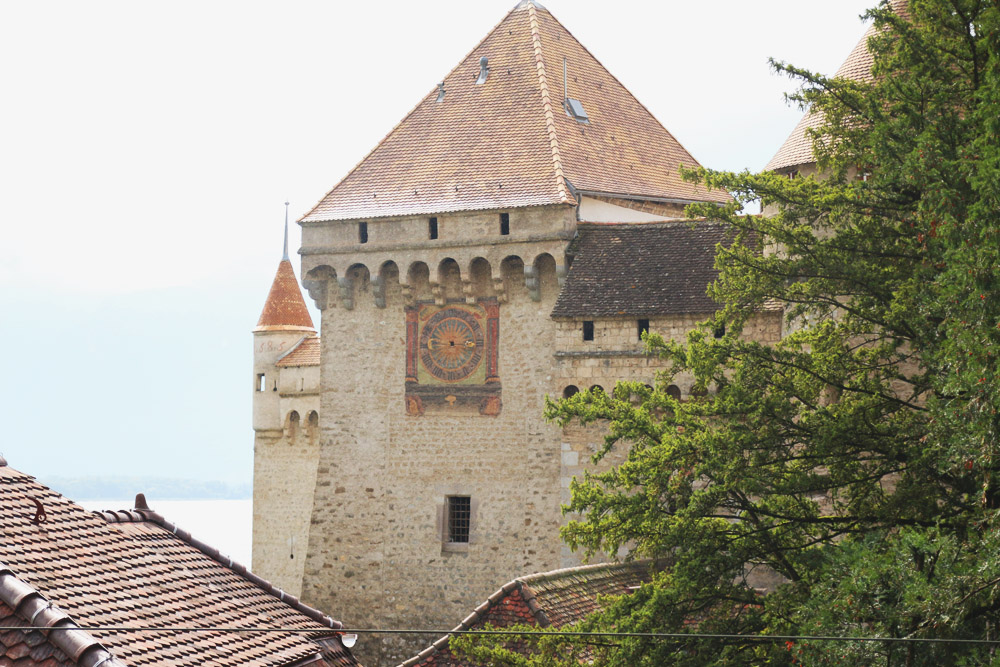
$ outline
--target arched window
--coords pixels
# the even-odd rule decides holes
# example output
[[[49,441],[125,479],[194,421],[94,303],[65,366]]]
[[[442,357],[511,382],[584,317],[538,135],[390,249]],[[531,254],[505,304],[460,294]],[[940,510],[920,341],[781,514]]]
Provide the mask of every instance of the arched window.
[[[574,395],[578,393],[579,391],[578,387],[574,385],[570,385],[565,387],[563,391],[563,398],[569,398]]]
[[[681,392],[680,388],[676,385],[669,385],[666,390],[667,395],[679,401],[681,398]]]
[[[318,414],[315,410],[308,412],[306,424],[307,436],[310,440],[314,439],[318,432],[319,419]]]
[[[289,438],[295,438],[298,432],[300,420],[300,414],[296,411],[291,411],[288,416],[287,430]]]
[[[597,384],[590,386],[590,391],[593,393],[604,393],[604,388],[600,385],[595,385]]]

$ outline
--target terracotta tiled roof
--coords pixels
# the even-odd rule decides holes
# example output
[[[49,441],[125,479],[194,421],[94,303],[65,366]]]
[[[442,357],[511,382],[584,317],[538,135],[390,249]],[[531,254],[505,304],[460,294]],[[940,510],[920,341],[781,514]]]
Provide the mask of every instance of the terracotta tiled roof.
[[[545,9],[531,1],[519,3],[443,81],[445,93],[440,103],[436,87],[372,151],[301,220],[306,221],[339,220],[556,204],[575,204],[577,200],[565,180],[581,191],[688,200],[728,201],[726,192],[708,192],[680,179],[678,164],[694,167],[699,164],[655,118]],[[568,96],[581,101],[590,122],[584,125],[567,115],[563,105],[563,64],[565,57],[568,71]],[[482,56],[488,58],[489,73],[485,84],[476,85]]]
[[[653,572],[663,568],[664,562],[646,560],[627,563],[582,566],[517,578],[502,587],[452,630],[457,631],[483,628],[487,623],[499,628],[518,624],[558,627],[581,620],[599,609],[598,597],[628,594],[637,586],[650,581]],[[475,667],[475,663],[456,658],[448,648],[449,636],[444,636],[412,659],[402,663],[399,667],[429,666]]]
[[[5,534],[0,546],[0,597],[5,585],[4,570],[38,595],[8,605],[21,615],[27,604],[51,603],[63,611],[47,610],[34,623],[45,628],[61,621],[46,621],[47,615],[66,614],[82,627],[271,627],[310,630],[304,633],[286,632],[250,633],[180,631],[166,633],[131,630],[118,632],[91,630],[88,635],[101,646],[90,651],[106,649],[125,665],[189,666],[348,665],[357,664],[336,638],[340,624],[277,590],[149,510],[108,513],[91,513],[9,466],[0,466],[0,519]],[[89,667],[72,650],[56,645],[78,665]],[[45,520],[36,524],[37,501],[45,511]],[[76,646],[87,644],[85,638],[76,642]],[[65,633],[53,633],[50,641]]]
[[[291,262],[287,259],[283,259],[280,263],[255,331],[280,330],[293,330],[302,329],[314,331],[314,326],[295,276]]]
[[[290,350],[280,358],[275,365],[279,367],[319,366],[320,362],[320,338],[315,336],[309,336],[302,339]]]
[[[784,169],[814,162],[813,141],[808,132],[818,128],[824,123],[821,114],[807,110],[785,142],[764,168],[765,172]],[[860,81],[870,81],[872,77],[871,71],[874,59],[868,48],[868,41],[876,32],[875,25],[869,27],[862,38],[851,52],[847,59],[836,72],[836,77]],[[908,0],[892,0],[892,8],[900,16],[909,17]]]
[[[601,317],[682,314],[710,314],[719,307],[706,293],[707,287],[719,275],[714,265],[717,244],[731,241],[732,231],[721,225],[703,222],[683,221],[679,222],[628,224],[579,224],[577,237],[569,249],[576,255],[552,313],[552,317]]]

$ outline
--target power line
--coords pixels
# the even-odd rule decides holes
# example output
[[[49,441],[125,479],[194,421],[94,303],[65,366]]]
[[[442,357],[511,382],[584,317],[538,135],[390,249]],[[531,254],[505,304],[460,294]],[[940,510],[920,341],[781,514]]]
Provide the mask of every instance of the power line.
[[[321,628],[228,627],[167,627],[161,626],[139,627],[117,626],[61,626],[45,628],[30,626],[0,626],[0,632],[39,630],[43,631],[80,630],[88,632],[142,632],[165,633],[198,632],[233,633],[356,634],[440,635],[469,635],[492,636],[514,635],[522,637],[537,636],[550,636],[617,638],[642,638],[683,641],[716,639],[761,642],[804,642],[811,641],[836,642],[958,644],[991,646],[1000,645],[1000,639],[925,638],[911,637],[864,637],[813,635],[726,634],[718,633],[663,633],[554,631],[474,630],[342,628],[336,630]]]

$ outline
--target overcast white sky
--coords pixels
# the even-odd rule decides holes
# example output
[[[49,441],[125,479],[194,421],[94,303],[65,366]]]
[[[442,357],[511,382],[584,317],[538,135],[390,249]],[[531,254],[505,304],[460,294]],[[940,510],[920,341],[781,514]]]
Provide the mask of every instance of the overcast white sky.
[[[34,0],[0,5],[0,89],[3,93],[0,132],[0,344],[8,358],[0,392],[6,435],[0,445],[13,466],[34,474],[151,474],[248,481],[252,456],[250,421],[250,335],[280,255],[283,202],[289,198],[294,218],[308,210],[511,9],[516,0],[461,2],[173,1],[168,3],[92,0],[87,2]],[[768,71],[768,56],[832,74],[865,31],[857,16],[876,0],[716,0],[712,2],[548,0],[546,7],[623,82],[706,167],[760,169],[794,126],[800,114],[781,98],[796,85]]]

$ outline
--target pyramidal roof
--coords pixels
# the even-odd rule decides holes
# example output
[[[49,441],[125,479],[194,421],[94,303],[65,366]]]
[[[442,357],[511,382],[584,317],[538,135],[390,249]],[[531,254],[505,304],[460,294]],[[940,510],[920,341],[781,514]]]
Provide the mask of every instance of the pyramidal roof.
[[[313,323],[303,298],[290,261],[286,256],[280,263],[255,331],[302,330],[315,331]]]
[[[699,162],[547,10],[532,0],[520,2],[443,80],[443,99],[436,86],[376,147],[301,220],[307,222],[577,203],[575,191],[695,201],[729,201],[726,192],[710,192],[681,180],[678,166],[697,167]],[[565,96],[580,101],[590,121],[584,124],[568,114],[564,106],[564,60],[567,73]],[[479,85],[481,59],[488,58],[487,80]]]
[[[821,114],[807,110],[785,142],[764,168],[766,172],[815,162],[813,151],[813,140],[808,130],[819,128],[824,122]],[[876,28],[872,24],[835,74],[839,78],[845,78],[857,81],[870,81],[872,77],[873,56],[868,48],[868,41],[876,32]],[[891,0],[890,4],[894,12],[903,17],[909,17],[908,0]]]

